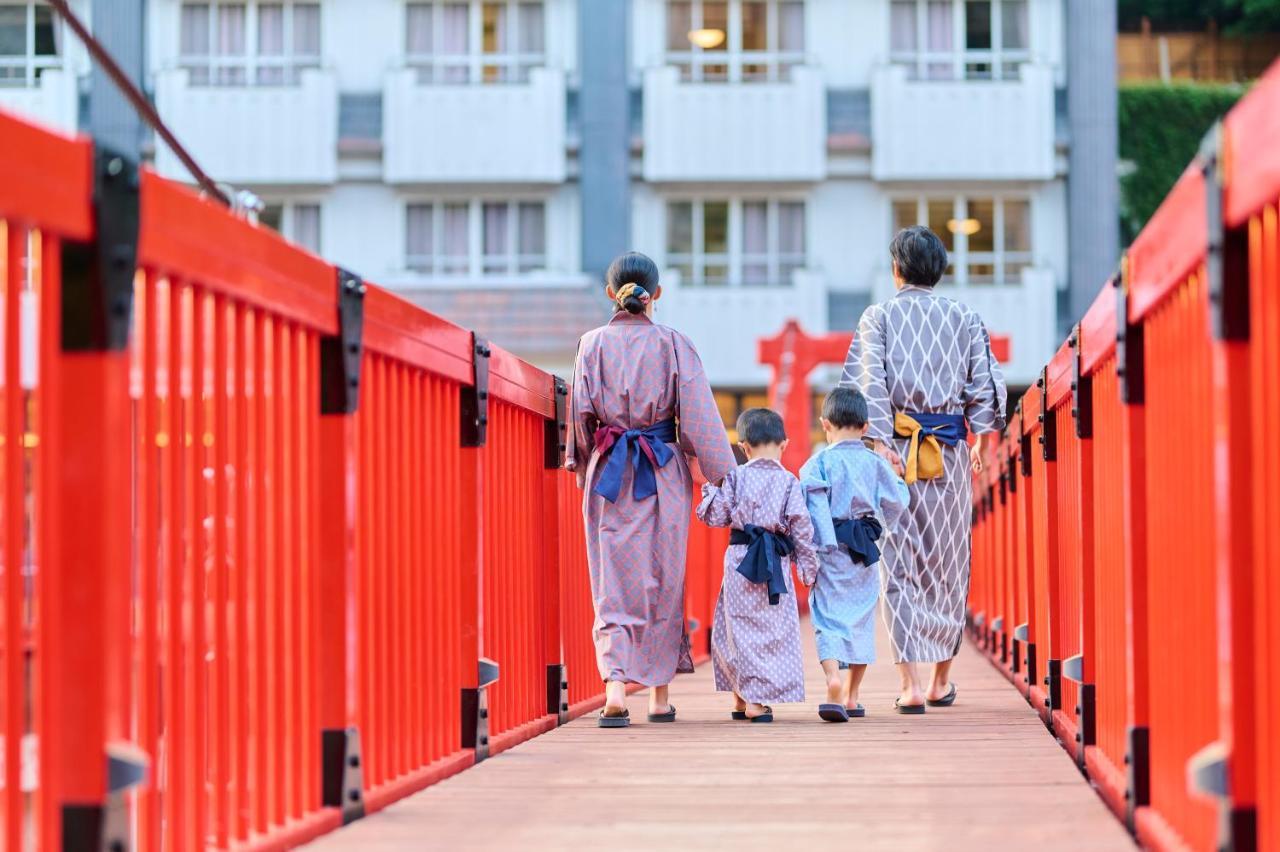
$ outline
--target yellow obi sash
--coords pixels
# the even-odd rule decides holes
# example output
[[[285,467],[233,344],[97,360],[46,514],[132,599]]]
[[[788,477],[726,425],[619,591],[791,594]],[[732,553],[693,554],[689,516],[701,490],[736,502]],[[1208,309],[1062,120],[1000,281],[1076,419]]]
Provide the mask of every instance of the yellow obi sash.
[[[964,440],[967,434],[967,424],[963,414],[916,413],[896,412],[894,422],[895,434],[910,440],[905,466],[905,481],[909,485],[921,480],[935,479],[944,476],[944,461],[941,443],[952,447]]]

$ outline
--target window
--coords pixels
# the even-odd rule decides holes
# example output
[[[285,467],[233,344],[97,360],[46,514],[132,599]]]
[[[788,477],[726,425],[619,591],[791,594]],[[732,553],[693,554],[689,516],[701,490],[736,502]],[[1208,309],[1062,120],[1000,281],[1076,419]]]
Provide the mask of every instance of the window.
[[[545,268],[546,223],[545,204],[540,201],[450,201],[409,204],[406,210],[406,265],[408,269],[425,274],[446,277],[478,275],[494,277],[526,274]]]
[[[0,87],[35,87],[44,69],[61,67],[60,47],[62,31],[56,22],[52,9],[42,3],[30,0],[22,3],[0,3]]]
[[[1010,80],[1019,78],[1021,65],[1029,60],[1029,19],[1028,0],[891,0],[891,62],[907,67],[911,79],[946,80]]]
[[[701,82],[757,82],[789,79],[791,68],[804,62],[805,37],[804,32],[805,16],[803,0],[667,0],[666,62],[679,68],[683,80]]]
[[[424,84],[521,83],[528,81],[530,69],[545,65],[545,21],[543,0],[433,0],[429,2],[411,2],[406,5],[406,62],[417,70],[419,82]]]
[[[806,266],[805,225],[805,205],[801,201],[749,199],[673,201],[668,206],[667,239],[668,264],[680,272],[682,283],[687,286],[790,286],[794,271]]]
[[[894,231],[913,225],[925,225],[939,235],[947,249],[951,261],[943,280],[963,284],[1019,284],[1022,270],[1031,265],[1030,203],[1027,199],[961,196],[899,199],[892,202]]]
[[[316,203],[268,203],[258,215],[258,223],[278,232],[294,243],[316,254],[321,254],[321,207]]]
[[[320,67],[320,4],[314,3],[249,0],[245,2],[184,3],[181,10],[179,45],[180,65],[189,71],[191,84],[196,86],[297,85],[302,69]]]

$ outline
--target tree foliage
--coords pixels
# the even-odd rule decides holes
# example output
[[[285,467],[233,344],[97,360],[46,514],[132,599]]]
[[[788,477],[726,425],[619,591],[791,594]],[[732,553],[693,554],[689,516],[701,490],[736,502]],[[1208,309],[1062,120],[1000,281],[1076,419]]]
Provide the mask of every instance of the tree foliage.
[[[1216,21],[1224,32],[1240,35],[1280,31],[1280,0],[1117,0],[1120,31],[1137,31],[1140,27],[1142,18],[1147,17],[1157,31],[1197,31],[1205,29],[1211,20]]]
[[[1245,92],[1239,85],[1183,83],[1169,85],[1144,83],[1120,86],[1118,103],[1119,157],[1133,169],[1121,178],[1121,217],[1127,243],[1155,210],[1194,156],[1206,132]]]

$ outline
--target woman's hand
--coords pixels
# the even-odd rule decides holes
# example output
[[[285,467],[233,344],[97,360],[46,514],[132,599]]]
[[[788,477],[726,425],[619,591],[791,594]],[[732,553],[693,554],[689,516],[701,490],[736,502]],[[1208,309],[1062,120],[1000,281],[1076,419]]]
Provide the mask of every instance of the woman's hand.
[[[875,438],[874,443],[874,452],[888,462],[898,476],[905,476],[905,468],[901,457],[897,451],[887,444]]]
[[[983,457],[983,442],[978,442],[970,447],[970,458],[972,471],[976,474],[981,474],[984,468]]]

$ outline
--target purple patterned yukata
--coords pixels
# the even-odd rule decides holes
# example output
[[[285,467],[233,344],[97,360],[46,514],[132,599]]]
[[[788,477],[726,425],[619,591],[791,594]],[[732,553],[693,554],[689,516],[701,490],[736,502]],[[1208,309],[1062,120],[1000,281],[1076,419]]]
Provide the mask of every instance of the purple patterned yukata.
[[[805,701],[803,663],[795,589],[790,569],[785,571],[787,593],[771,606],[766,584],[751,582],[737,570],[747,551],[747,545],[731,544],[725,552],[723,579],[712,626],[712,654],[717,691],[733,691],[749,702],[765,704]],[[720,486],[703,485],[703,498],[697,510],[698,517],[710,526],[729,526],[738,529],[753,525],[789,536],[794,547],[793,559],[801,579],[807,586],[813,584],[819,567],[813,544],[814,531],[806,504],[805,493],[796,477],[775,460],[757,459],[729,472]]]
[[[651,321],[647,316],[617,312],[608,324],[587,333],[580,341],[572,390],[569,468],[576,471],[584,488],[584,518],[591,586],[596,616],[593,630],[601,678],[654,686],[670,683],[675,673],[693,671],[684,616],[684,589],[688,528],[691,518],[692,480],[687,457],[695,457],[705,478],[718,483],[734,465],[732,451],[699,356],[687,336]],[[634,471],[628,462],[615,503],[594,492],[607,458],[594,449],[597,430],[607,426],[642,430],[673,418],[678,422],[678,439],[672,459],[656,469],[656,494],[639,500],[633,494]]]

